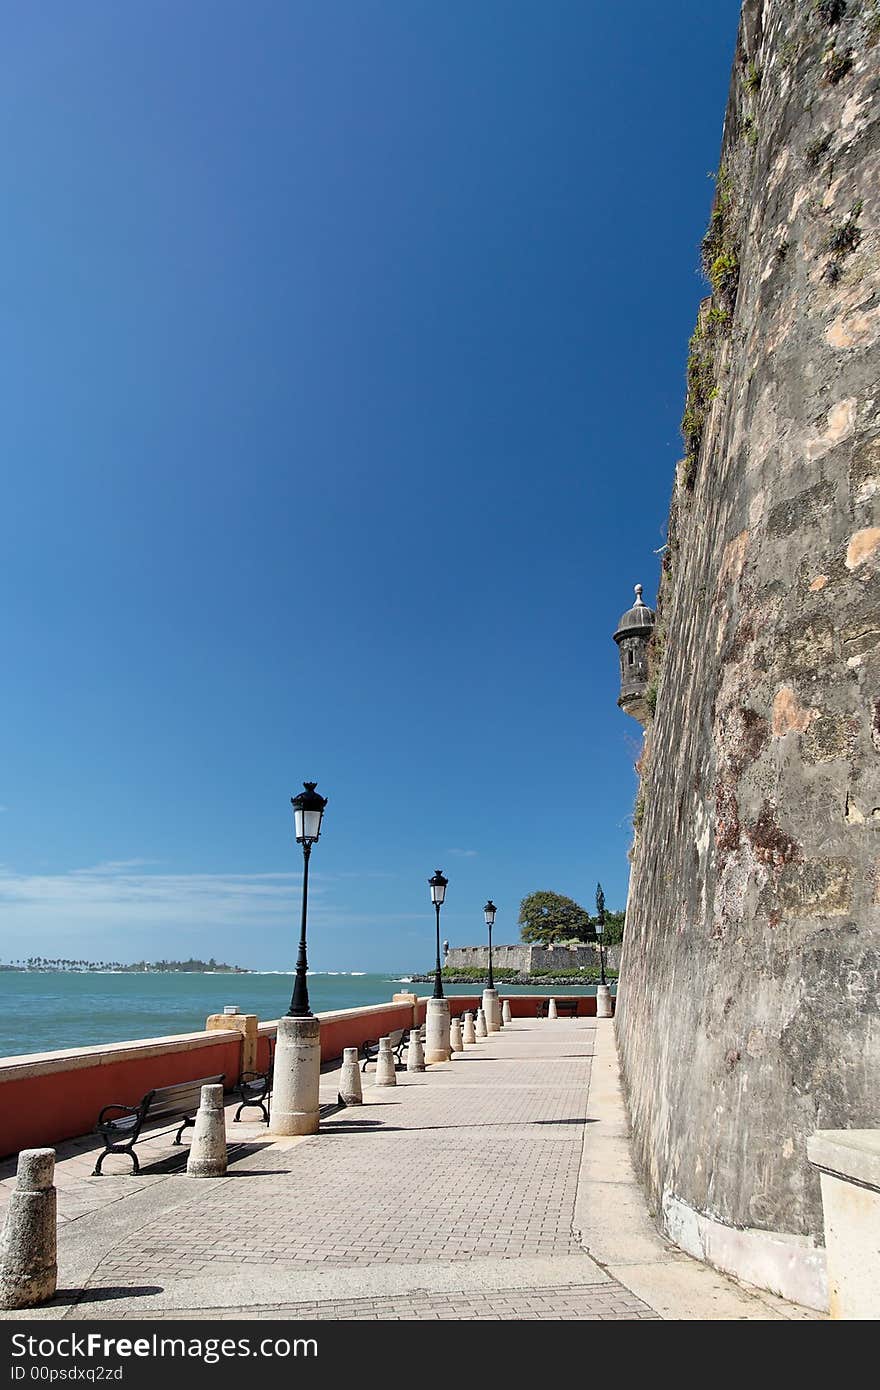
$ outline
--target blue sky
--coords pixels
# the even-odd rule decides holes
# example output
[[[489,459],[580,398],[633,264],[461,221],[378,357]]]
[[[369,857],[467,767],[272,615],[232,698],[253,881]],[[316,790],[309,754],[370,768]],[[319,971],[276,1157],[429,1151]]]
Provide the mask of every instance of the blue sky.
[[[431,963],[433,919],[426,880],[438,864],[450,878],[442,929],[453,944],[482,940],[485,897],[499,904],[496,940],[515,940],[518,900],[538,888],[589,901],[600,877],[611,907],[625,903],[638,727],[617,710],[616,621],[639,579],[652,602],[679,437],[686,345],[701,294],[697,250],[710,208],[739,4],[465,1],[369,0],[119,4],[48,0],[3,11],[0,269],[4,351],[3,706],[0,745],[0,954],[134,958],[197,954],[279,969],[294,961],[301,873],[288,799],[310,777],[330,801],[313,859],[309,962],[317,969],[421,968]]]

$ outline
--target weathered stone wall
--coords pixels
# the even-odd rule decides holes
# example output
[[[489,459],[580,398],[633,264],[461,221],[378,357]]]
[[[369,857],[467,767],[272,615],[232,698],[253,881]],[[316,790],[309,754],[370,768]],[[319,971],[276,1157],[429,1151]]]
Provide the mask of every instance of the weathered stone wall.
[[[880,887],[880,624],[878,490],[880,486],[880,161],[877,154],[880,9],[876,4],[747,0],[743,11],[704,265],[713,284],[691,346],[684,434],[688,456],[677,471],[659,601],[649,701],[657,711],[646,737],[616,1024],[640,1167],[669,1228],[680,1229],[684,1210],[724,1225],[822,1239],[819,1187],[806,1162],[805,1140],[817,1128],[880,1126]]]
[[[521,944],[517,945],[493,945],[493,968],[498,969],[511,969],[524,973],[545,969],[573,969],[583,967],[597,967],[599,962],[598,947],[588,944],[575,948],[559,946],[548,947]],[[471,968],[486,969],[488,964],[488,946],[469,946],[449,949],[444,964],[449,968]],[[617,968],[618,948],[613,947],[606,950],[606,963],[612,968]]]

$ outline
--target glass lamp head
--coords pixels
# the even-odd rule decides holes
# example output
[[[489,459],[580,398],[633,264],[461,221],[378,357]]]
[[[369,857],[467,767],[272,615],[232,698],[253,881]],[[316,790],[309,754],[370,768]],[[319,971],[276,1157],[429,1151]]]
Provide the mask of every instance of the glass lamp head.
[[[310,845],[318,840],[321,830],[323,814],[328,800],[317,793],[315,783],[304,782],[304,791],[297,796],[291,798],[295,820],[295,836],[298,843]]]
[[[446,889],[448,882],[439,867],[428,881],[431,893],[431,901],[436,905],[441,905],[444,901]]]

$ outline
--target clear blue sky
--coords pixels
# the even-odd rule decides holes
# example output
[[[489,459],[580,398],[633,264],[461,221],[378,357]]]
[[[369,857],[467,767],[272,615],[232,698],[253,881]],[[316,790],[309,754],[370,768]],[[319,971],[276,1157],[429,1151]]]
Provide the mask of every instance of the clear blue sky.
[[[317,969],[419,968],[431,964],[433,921],[426,880],[439,864],[451,879],[442,927],[453,944],[482,940],[485,897],[500,905],[495,940],[515,940],[518,902],[527,891],[552,888],[589,903],[600,877],[611,907],[625,903],[638,728],[617,709],[616,621],[640,579],[653,602],[682,412],[685,351],[699,297],[698,248],[709,210],[739,10],[737,0],[610,5],[594,0],[368,0],[169,3],[52,0],[6,7],[2,20],[2,273],[4,669],[0,769],[0,956],[223,956],[251,966],[284,967],[294,962],[301,864],[288,799],[310,777],[331,800],[314,856],[309,962]]]

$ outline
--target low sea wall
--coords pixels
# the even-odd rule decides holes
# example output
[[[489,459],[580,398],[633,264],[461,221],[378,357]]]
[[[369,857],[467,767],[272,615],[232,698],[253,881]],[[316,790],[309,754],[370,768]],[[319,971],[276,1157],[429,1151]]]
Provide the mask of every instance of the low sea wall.
[[[234,1084],[239,1075],[242,1040],[237,1031],[201,1032],[106,1045],[0,1058],[0,1158],[19,1152],[22,1148],[44,1146],[91,1132],[102,1107],[113,1104],[134,1105],[151,1089],[206,1076],[225,1074],[227,1085]]]
[[[426,999],[418,999],[414,1007],[410,1002],[391,1003],[360,1007],[316,1014],[320,1022],[321,1063],[340,1059],[346,1047],[360,1047],[365,1041],[376,1041],[381,1037],[399,1029],[406,1029],[425,1021]],[[276,1036],[277,1019],[260,1024],[258,1030],[257,1070],[265,1070],[269,1063],[269,1044]]]
[[[221,1029],[90,1047],[0,1058],[0,1158],[18,1153],[23,1148],[47,1146],[92,1132],[100,1109],[109,1104],[135,1105],[149,1090],[207,1076],[224,1074],[227,1089],[233,1089],[240,1075],[245,1040],[240,1031]],[[341,1058],[343,1050],[425,1021],[427,999],[413,996],[393,1002],[319,1014],[322,1062]],[[538,1001],[546,1001],[548,995],[506,995],[502,989],[500,997],[509,1001],[512,1017],[536,1017]],[[277,1019],[257,1025],[257,1069],[268,1067],[270,1039],[275,1037]],[[447,996],[453,1018],[480,1006],[481,993]],[[596,1016],[596,999],[592,995],[577,997],[577,1016]],[[557,1000],[576,997],[555,993]]]
[[[120,1043],[0,1058],[0,1158],[18,1153],[22,1148],[49,1145],[92,1132],[101,1107],[114,1104],[133,1105],[152,1089],[223,1073],[227,1090],[235,1086],[241,1070],[243,1039],[238,1031],[220,1029]],[[322,1060],[329,1061],[342,1056],[343,1049],[414,1023],[414,1011],[412,1003],[390,1003],[317,1015],[321,1025]],[[257,1068],[268,1066],[269,1039],[275,1035],[276,1020],[258,1026]],[[420,1023],[424,1019],[425,1001],[419,1000],[414,1009]]]

